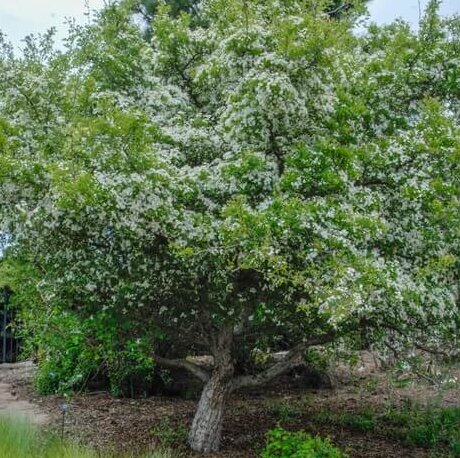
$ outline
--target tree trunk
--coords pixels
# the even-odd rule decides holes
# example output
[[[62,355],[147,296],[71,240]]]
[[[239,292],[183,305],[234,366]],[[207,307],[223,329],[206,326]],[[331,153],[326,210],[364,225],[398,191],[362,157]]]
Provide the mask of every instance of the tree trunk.
[[[189,436],[189,444],[192,450],[204,453],[217,451],[220,445],[223,421],[224,407],[231,390],[231,385],[234,373],[234,367],[231,355],[231,350],[232,334],[228,330],[221,333],[219,336],[214,349],[214,362],[215,366],[210,379],[204,386],[193,422]]]
[[[189,436],[189,443],[192,450],[207,453],[217,451],[220,444],[222,429],[224,408],[230,389],[229,381],[221,377],[221,374],[214,373],[203,389]]]

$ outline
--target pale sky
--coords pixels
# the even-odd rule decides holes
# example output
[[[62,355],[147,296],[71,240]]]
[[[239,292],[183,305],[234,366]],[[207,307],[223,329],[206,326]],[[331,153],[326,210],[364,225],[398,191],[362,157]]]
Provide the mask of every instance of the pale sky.
[[[61,38],[66,35],[66,28],[65,21],[68,16],[76,19],[80,24],[87,20],[85,14],[89,5],[90,10],[100,8],[104,5],[104,0],[0,0],[0,28],[15,45],[19,46],[23,37],[31,33],[40,33],[44,32],[49,28],[55,26],[58,32],[58,37]]]
[[[370,12],[372,21],[379,23],[387,23],[399,17],[401,17],[409,22],[413,25],[416,26],[419,20],[419,9],[423,12],[429,1],[427,0],[372,0],[369,5]],[[443,0],[441,6],[441,12],[447,15],[460,14],[460,0]]]
[[[58,30],[58,37],[63,38],[66,29],[64,22],[66,17],[74,17],[79,22],[86,21],[85,13],[88,4],[90,9],[100,8],[104,4],[104,0],[0,0],[0,28],[16,46],[20,46],[21,38],[30,33],[44,32],[48,27],[55,26]],[[416,27],[419,17],[419,2],[422,10],[429,0],[372,0],[369,7],[372,20],[379,23],[389,22],[398,17],[404,18]],[[441,11],[446,14],[460,13],[460,0],[444,0]]]

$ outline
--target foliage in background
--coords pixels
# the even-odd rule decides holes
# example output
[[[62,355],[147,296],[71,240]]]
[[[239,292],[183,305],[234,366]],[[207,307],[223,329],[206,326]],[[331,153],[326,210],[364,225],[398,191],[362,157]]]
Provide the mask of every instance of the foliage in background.
[[[151,41],[153,35],[152,24],[158,11],[164,3],[168,6],[169,13],[172,17],[177,18],[183,13],[187,13],[191,15],[192,23],[196,26],[206,26],[206,21],[200,14],[200,0],[137,0],[132,3],[133,11],[143,23],[144,36],[147,41]],[[362,12],[362,5],[367,0],[354,0],[345,2],[342,0],[330,0],[317,5],[318,8],[322,8],[332,19],[339,19],[343,17],[352,9],[356,9]]]
[[[46,305],[43,299],[39,274],[31,264],[18,259],[5,259],[0,265],[0,285],[8,285],[14,292],[11,298],[11,306],[16,308],[18,324],[15,334],[22,340],[22,358],[32,358],[38,362],[38,369],[35,381],[36,388],[43,394],[59,392],[68,393],[74,390],[86,389],[95,378],[95,383],[107,383],[107,387],[115,395],[132,395],[131,378],[141,379],[140,385],[147,389],[154,374],[154,363],[151,354],[151,344],[148,340],[148,330],[142,330],[142,325],[133,323],[134,317],[117,317],[113,310],[97,311],[87,320],[81,320],[81,316],[58,301],[54,301],[52,307]],[[134,394],[142,394],[137,387]]]

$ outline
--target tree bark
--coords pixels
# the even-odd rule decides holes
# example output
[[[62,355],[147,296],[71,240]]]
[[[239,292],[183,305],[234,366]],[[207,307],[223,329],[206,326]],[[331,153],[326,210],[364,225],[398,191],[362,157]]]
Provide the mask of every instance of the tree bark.
[[[234,365],[231,356],[231,348],[233,336],[230,330],[226,330],[217,338],[213,349],[215,364],[211,377],[204,387],[200,398],[189,436],[189,444],[192,450],[203,453],[215,452],[219,449],[222,431],[224,408],[228,397],[231,391],[231,385],[234,373]]]
[[[216,337],[212,338],[212,351],[214,359],[214,368],[210,379],[206,381],[197,409],[189,436],[189,444],[192,450],[203,453],[215,452],[219,449],[222,431],[224,408],[229,395],[234,391],[244,387],[259,386],[268,382],[278,376],[303,363],[302,353],[310,346],[330,342],[335,337],[335,332],[312,338],[298,345],[287,352],[284,358],[274,364],[266,370],[256,375],[250,376],[245,375],[234,377],[234,362],[231,356],[231,350],[233,342],[233,328],[226,328]]]
[[[214,452],[218,450],[220,443],[222,431],[224,407],[230,390],[230,386],[229,381],[224,379],[218,374],[213,374],[210,380],[205,386],[201,395],[200,399],[189,436],[189,443],[192,450],[204,453]]]

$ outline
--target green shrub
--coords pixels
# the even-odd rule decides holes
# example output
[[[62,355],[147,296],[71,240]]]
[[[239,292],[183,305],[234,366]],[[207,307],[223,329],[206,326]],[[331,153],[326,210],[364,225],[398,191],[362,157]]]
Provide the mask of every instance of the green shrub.
[[[35,385],[38,392],[42,394],[46,394],[59,392],[64,393],[78,387],[83,386],[90,374],[97,371],[99,358],[86,342],[87,336],[87,325],[74,314],[66,313],[60,313],[56,312],[43,327],[44,331],[37,346],[38,369],[35,379]]]
[[[50,317],[44,326],[45,331],[43,335],[25,338],[29,342],[36,338],[38,366],[35,383],[38,392],[42,394],[71,392],[77,389],[85,388],[88,380],[96,374],[103,374],[107,380],[108,387],[113,395],[117,396],[128,395],[133,395],[132,380],[139,379],[143,384],[147,384],[151,381],[154,371],[154,363],[150,354],[151,345],[148,339],[125,336],[115,323],[116,320],[107,313],[94,314],[92,319],[82,320],[74,314],[57,311],[54,315]]]
[[[313,437],[304,432],[288,432],[281,428],[277,428],[268,432],[267,437],[267,443],[265,449],[262,451],[261,458],[342,458],[345,456],[338,448],[334,447],[328,439],[323,439],[319,437]]]
[[[127,315],[121,310],[102,307],[85,308],[83,297],[69,308],[69,297],[58,298],[47,289],[46,285],[41,283],[42,273],[31,265],[28,260],[18,254],[2,259],[0,266],[0,285],[9,284],[14,292],[10,306],[15,307],[20,325],[16,331],[17,336],[21,339],[21,358],[33,358],[39,363],[34,385],[40,394],[67,393],[85,388],[89,379],[103,384],[115,395],[137,395],[144,392],[144,387],[150,386],[154,372],[154,362],[151,356],[152,342],[160,337],[145,320],[143,315],[132,313]],[[74,279],[76,284],[88,281],[83,277]],[[43,297],[48,297],[47,301],[43,302]]]

